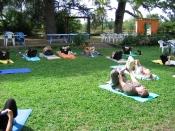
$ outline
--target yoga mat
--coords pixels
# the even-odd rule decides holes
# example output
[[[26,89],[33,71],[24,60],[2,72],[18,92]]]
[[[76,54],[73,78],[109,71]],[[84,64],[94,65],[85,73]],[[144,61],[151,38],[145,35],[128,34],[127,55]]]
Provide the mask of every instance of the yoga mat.
[[[61,58],[55,55],[51,55],[49,56],[42,54],[44,53],[39,53],[40,58],[41,57],[44,57],[48,59],[49,60],[59,59]]]
[[[9,60],[0,60],[0,63],[7,64],[7,61]],[[15,63],[10,59],[9,59],[10,63]]]
[[[20,109],[19,111],[18,109],[18,114],[16,118],[14,119],[14,123],[12,129],[12,131],[21,131],[21,130],[23,126],[27,120],[32,111],[32,109]]]
[[[160,79],[157,75],[153,74],[151,75],[153,75],[153,79],[149,79],[142,75],[139,75],[134,73],[134,76],[139,79],[142,80],[146,80],[144,81],[151,80],[159,80]],[[118,68],[122,68],[122,69],[126,66],[124,65],[117,65],[115,66],[111,66],[109,67],[113,69]],[[130,73],[126,70],[125,69],[124,73],[128,74]]]
[[[32,71],[28,68],[19,68],[17,69],[8,69],[0,70],[0,74],[9,74],[22,73],[30,72]]]
[[[122,63],[125,64],[127,60],[125,59],[121,59],[119,60],[113,59],[108,56],[106,56],[106,58],[115,62],[122,64]]]
[[[92,58],[94,58],[90,56],[92,55],[88,54],[84,54],[84,52],[81,52],[81,54],[90,58]],[[100,55],[94,54],[93,55],[94,57],[98,57]]]
[[[35,57],[31,57],[31,58],[23,54],[22,56],[28,61],[40,61],[40,58],[36,56]]]
[[[152,60],[152,62],[163,65],[162,61],[160,60]]]
[[[139,56],[136,54],[124,54],[122,55],[129,56]]]
[[[137,101],[142,102],[146,102],[153,99],[158,97],[159,95],[154,93],[150,93],[149,91],[149,97],[147,98],[142,98],[139,96],[129,96],[121,92],[117,91],[113,89],[112,88],[110,84],[103,84],[105,85],[100,85],[99,87],[106,90],[113,92],[113,93],[122,95],[126,97],[132,98]]]
[[[71,54],[67,55],[69,54],[64,54],[59,51],[56,51],[56,54],[61,57],[65,59],[77,59],[75,58],[77,57],[72,54]]]

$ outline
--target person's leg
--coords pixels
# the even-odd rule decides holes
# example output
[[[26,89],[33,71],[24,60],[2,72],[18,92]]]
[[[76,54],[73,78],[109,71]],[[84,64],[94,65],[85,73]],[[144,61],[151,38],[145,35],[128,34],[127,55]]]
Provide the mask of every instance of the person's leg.
[[[116,89],[117,85],[119,85],[119,80],[118,76],[119,74],[117,70],[118,69],[113,69],[110,73],[110,79],[112,83],[112,88],[115,89]]]
[[[3,110],[8,109],[12,110],[14,119],[17,115],[17,108],[16,101],[13,99],[11,98],[7,100],[3,109]]]
[[[118,75],[119,83],[121,86],[122,87],[126,84],[123,80],[123,78],[121,74]]]
[[[135,61],[133,60],[135,59],[131,56],[129,56],[127,62],[126,61],[126,66],[129,70],[133,70]]]
[[[89,55],[90,53],[91,57],[95,57],[93,56],[93,52],[91,48],[89,50]]]
[[[5,131],[7,126],[8,120],[8,116],[6,115],[1,115],[0,118],[0,131],[3,130],[1,131]]]

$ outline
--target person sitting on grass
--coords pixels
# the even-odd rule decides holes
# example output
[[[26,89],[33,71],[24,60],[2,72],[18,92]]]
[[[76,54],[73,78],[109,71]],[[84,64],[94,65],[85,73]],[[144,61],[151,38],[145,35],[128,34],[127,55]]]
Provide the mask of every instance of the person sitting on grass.
[[[122,50],[117,52],[112,52],[112,55],[111,53],[110,58],[118,60],[122,59],[123,50],[122,52]]]
[[[132,54],[132,47],[124,46],[122,46],[123,54]]]
[[[70,55],[71,53],[71,48],[68,46],[64,46],[60,48],[60,52],[63,54],[65,54]]]
[[[28,49],[30,50],[26,50],[25,53],[27,56],[31,58],[36,56],[37,54],[37,50]]]
[[[168,54],[164,54],[160,55],[160,58],[161,60],[164,65],[170,65],[174,66],[175,64],[175,60],[171,60],[171,58],[175,59],[175,57]]]
[[[7,60],[7,63],[10,64],[9,58],[10,54],[8,50],[5,52],[0,50],[0,60]]]
[[[43,50],[43,54],[47,56],[53,55],[53,52],[51,46],[46,46]]]
[[[94,57],[95,51],[95,47],[94,46],[88,47],[90,46],[86,47],[85,46],[84,53],[86,55],[90,55],[88,56]]]
[[[14,119],[18,114],[17,113],[17,108],[16,101],[13,99],[11,98],[7,100],[4,107],[0,112],[4,110],[7,110],[7,113],[5,114],[0,115],[0,131],[12,131],[12,130]]]

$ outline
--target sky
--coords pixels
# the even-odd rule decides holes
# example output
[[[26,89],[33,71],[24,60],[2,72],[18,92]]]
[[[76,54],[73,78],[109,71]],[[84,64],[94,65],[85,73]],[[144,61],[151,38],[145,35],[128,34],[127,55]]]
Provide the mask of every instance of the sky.
[[[113,20],[115,20],[115,9],[112,10],[107,12],[108,16],[109,21],[112,17]],[[151,10],[151,14],[154,14],[159,13],[157,14],[161,15],[159,14],[164,15],[161,9],[157,8],[155,8],[152,12]],[[148,15],[146,14],[149,14],[149,12],[142,8],[138,9],[141,11],[144,18]],[[118,4],[117,1],[118,0],[111,0],[111,6],[116,8]],[[128,14],[126,12],[124,15],[124,21],[129,19],[133,17]],[[126,9],[132,12],[133,12],[131,7],[127,2],[126,7]],[[85,20],[81,20],[82,23],[86,22],[86,20],[84,21]],[[90,2],[87,4],[92,5],[92,3]]]

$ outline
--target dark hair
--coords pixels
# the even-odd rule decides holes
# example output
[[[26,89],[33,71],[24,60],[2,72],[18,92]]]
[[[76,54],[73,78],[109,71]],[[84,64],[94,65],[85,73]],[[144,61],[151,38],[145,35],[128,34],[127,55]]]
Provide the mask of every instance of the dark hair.
[[[150,95],[149,94],[148,92],[144,92],[139,96],[142,98],[146,98]]]

